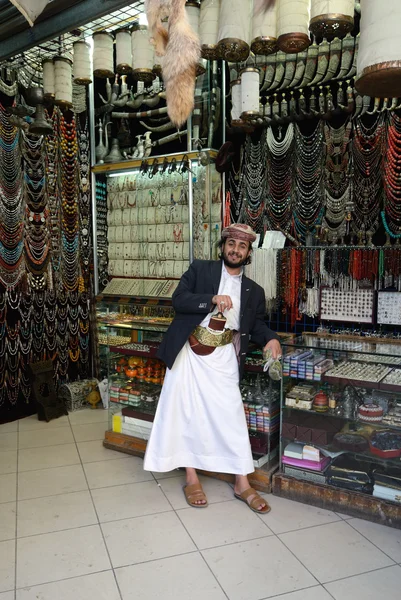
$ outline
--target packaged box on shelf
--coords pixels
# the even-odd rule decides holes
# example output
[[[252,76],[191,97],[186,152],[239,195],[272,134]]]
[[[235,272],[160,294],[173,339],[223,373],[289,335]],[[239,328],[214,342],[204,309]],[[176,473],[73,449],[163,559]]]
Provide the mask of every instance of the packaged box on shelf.
[[[324,356],[313,356],[306,360],[306,374],[305,379],[308,380],[314,380],[315,372],[317,376],[316,368],[325,360]]]
[[[283,464],[283,471],[285,475],[299,479],[316,483],[325,484],[326,480],[325,471],[320,472],[318,471],[312,471],[295,467],[290,465]]]
[[[131,422],[129,423],[123,422],[122,427],[122,433],[135,437],[147,440],[149,439],[152,427],[152,423],[151,423],[137,419],[135,423]]]
[[[253,461],[255,468],[259,468],[268,463],[272,461],[272,459],[276,457],[278,452],[278,447],[276,447],[267,454],[257,459],[253,459]]]
[[[121,413],[117,413],[113,415],[112,420],[112,428],[113,432],[118,433],[122,433],[123,417]]]

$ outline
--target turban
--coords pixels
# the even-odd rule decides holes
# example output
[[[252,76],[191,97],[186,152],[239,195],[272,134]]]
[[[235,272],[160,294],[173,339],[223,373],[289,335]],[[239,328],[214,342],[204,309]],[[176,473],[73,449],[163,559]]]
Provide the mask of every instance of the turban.
[[[229,238],[234,239],[245,241],[252,243],[256,240],[256,234],[251,228],[251,227],[245,224],[233,224],[223,229],[222,234],[222,238],[225,239]]]

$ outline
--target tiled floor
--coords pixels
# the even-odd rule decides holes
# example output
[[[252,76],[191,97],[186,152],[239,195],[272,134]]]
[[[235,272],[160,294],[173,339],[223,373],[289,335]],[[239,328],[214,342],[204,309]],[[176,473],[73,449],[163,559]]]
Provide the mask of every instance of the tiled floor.
[[[184,480],[181,472],[153,475],[143,471],[142,460],[103,448],[102,441],[107,419],[105,411],[83,410],[47,424],[30,417],[19,422],[0,426],[0,600],[205,600],[264,600],[271,597],[287,600],[399,600],[401,584],[401,531],[278,498],[270,495],[271,513],[265,516],[254,515],[245,505],[234,500],[230,485],[209,478],[203,481],[210,505],[206,510],[198,510],[187,507],[181,488]]]

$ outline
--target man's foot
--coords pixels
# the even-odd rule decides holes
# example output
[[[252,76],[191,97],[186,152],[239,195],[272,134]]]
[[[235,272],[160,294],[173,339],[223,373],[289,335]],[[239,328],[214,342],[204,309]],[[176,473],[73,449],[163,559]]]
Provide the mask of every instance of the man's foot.
[[[255,512],[266,513],[270,511],[270,507],[267,503],[259,494],[259,493],[250,486],[247,476],[236,476],[236,480],[234,490],[234,494],[236,498],[242,501],[247,503],[250,508]]]
[[[197,508],[204,508],[208,506],[207,499],[203,491],[201,484],[199,482],[189,485],[188,484],[183,487],[184,494],[187,502],[190,506]]]
[[[186,468],[186,486],[183,488],[185,496],[189,505],[197,507],[198,506],[202,507],[208,505],[207,499],[204,493],[197,474],[196,470],[192,468]],[[191,500],[187,497],[191,494]]]

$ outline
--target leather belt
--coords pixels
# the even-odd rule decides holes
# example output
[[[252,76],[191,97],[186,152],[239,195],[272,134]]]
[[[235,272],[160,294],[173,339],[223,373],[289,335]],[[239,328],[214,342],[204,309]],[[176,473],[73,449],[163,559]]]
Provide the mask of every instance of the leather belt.
[[[233,341],[234,330],[225,330],[221,332],[216,333],[212,333],[206,328],[199,326],[197,326],[192,334],[200,344],[214,348],[222,346],[229,344]]]

